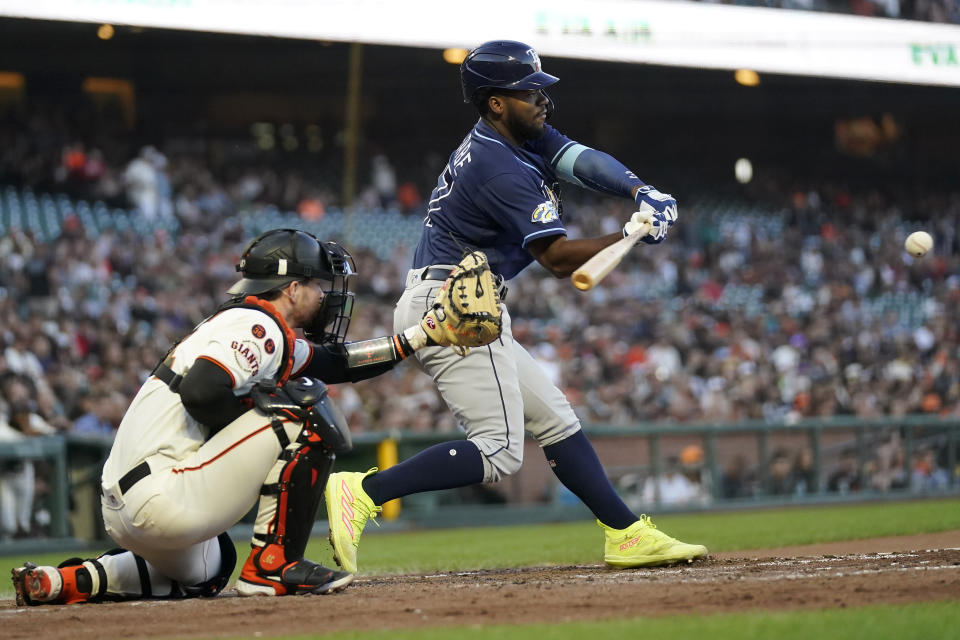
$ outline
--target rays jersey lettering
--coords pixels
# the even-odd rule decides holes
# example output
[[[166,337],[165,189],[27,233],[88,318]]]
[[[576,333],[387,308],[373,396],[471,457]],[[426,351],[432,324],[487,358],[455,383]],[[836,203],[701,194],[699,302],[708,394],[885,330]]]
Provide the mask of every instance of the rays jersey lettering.
[[[413,261],[413,268],[457,264],[466,247],[484,251],[490,260],[492,270],[507,279],[512,278],[534,260],[527,247],[530,242],[544,237],[566,235],[558,196],[552,187],[558,182],[553,163],[574,142],[547,124],[540,139],[516,147],[481,119],[450,157],[429,200],[427,214]]]
[[[448,196],[453,187],[458,170],[471,161],[470,146],[472,138],[468,135],[457,149],[439,177],[437,187],[434,191],[428,204],[427,214],[423,221],[425,226],[432,226],[431,212],[439,210],[439,201]]]

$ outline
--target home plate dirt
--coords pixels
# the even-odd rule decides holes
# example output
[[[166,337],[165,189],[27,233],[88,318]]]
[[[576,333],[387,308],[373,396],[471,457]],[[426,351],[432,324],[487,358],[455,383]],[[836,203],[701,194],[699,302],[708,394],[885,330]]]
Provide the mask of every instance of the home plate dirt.
[[[196,638],[276,636],[337,631],[548,622],[763,610],[818,609],[929,601],[960,601],[960,530],[936,534],[775,549],[720,553],[697,563],[655,569],[619,570],[593,565],[383,576],[361,576],[346,591],[335,595],[270,598],[239,598],[228,592],[218,598],[181,601],[153,601],[17,608],[12,600],[0,602],[0,627],[6,640],[34,639],[40,630],[60,630],[74,640],[124,638]]]

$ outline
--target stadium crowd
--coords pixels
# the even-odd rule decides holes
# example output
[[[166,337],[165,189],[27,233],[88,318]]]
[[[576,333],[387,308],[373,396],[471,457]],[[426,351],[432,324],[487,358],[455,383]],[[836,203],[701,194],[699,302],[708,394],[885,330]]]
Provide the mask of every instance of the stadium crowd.
[[[771,178],[731,197],[680,195],[682,218],[665,245],[638,249],[599,287],[586,295],[534,266],[509,284],[515,336],[535,355],[587,424],[631,424],[640,421],[795,421],[805,417],[844,415],[870,417],[915,414],[960,415],[960,334],[953,320],[960,312],[960,192],[933,193],[919,201],[904,194],[817,181],[817,187]],[[93,230],[68,212],[55,236],[46,241],[10,222],[0,242],[0,439],[56,432],[92,433],[109,437],[134,393],[169,345],[222,303],[247,236],[245,223],[266,210],[292,211],[283,220],[307,227],[339,204],[330,190],[313,183],[301,172],[249,164],[221,174],[207,169],[201,152],[124,148],[114,141],[79,143],[52,119],[34,115],[31,122],[0,125],[0,187],[21,196],[46,189],[125,206],[122,216],[169,219],[175,224],[142,234],[134,228]],[[354,430],[453,430],[456,426],[430,379],[410,365],[374,380],[333,389]],[[396,248],[386,259],[365,248],[354,249],[360,272],[355,284],[359,299],[349,337],[359,339],[391,333],[393,305],[400,293],[415,235],[395,238]],[[630,213],[630,205],[570,190],[564,210],[571,236],[618,230]],[[385,224],[404,215],[396,206],[396,182],[371,179],[360,204],[378,209]],[[923,227],[938,239],[934,253],[918,261],[903,252],[902,241],[909,231]],[[858,475],[858,482],[834,483],[835,490],[874,483]],[[34,476],[21,467],[3,469],[3,475]],[[24,529],[8,514],[4,530]],[[302,203],[323,196],[319,209]]]

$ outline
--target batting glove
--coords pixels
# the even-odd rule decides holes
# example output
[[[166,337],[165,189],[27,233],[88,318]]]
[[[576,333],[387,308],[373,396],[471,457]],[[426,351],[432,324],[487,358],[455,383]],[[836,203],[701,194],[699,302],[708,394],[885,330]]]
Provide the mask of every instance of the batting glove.
[[[640,239],[647,244],[658,244],[666,238],[669,226],[663,214],[655,213],[649,205],[643,205],[640,211],[635,212],[624,226],[623,231],[624,238],[644,224],[650,224],[651,228],[647,235]]]
[[[642,211],[644,203],[648,205],[657,213],[662,214],[669,227],[674,225],[678,217],[677,203],[672,195],[662,193],[650,185],[643,185],[636,191],[635,199]]]

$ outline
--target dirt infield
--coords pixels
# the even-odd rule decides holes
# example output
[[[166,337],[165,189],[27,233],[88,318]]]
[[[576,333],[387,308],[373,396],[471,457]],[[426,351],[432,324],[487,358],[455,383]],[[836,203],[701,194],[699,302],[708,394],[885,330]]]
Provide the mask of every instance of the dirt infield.
[[[816,609],[875,604],[945,600],[960,601],[960,530],[938,534],[837,543],[781,549],[722,553],[702,562],[676,567],[624,571],[591,565],[358,578],[346,592],[328,596],[243,599],[227,593],[217,599],[170,602],[160,601],[18,608],[13,601],[0,602],[0,627],[8,640],[35,638],[39,629],[59,629],[75,640],[123,638],[193,638],[277,636],[301,633],[462,625],[573,621],[689,613],[703,614],[752,610]]]

